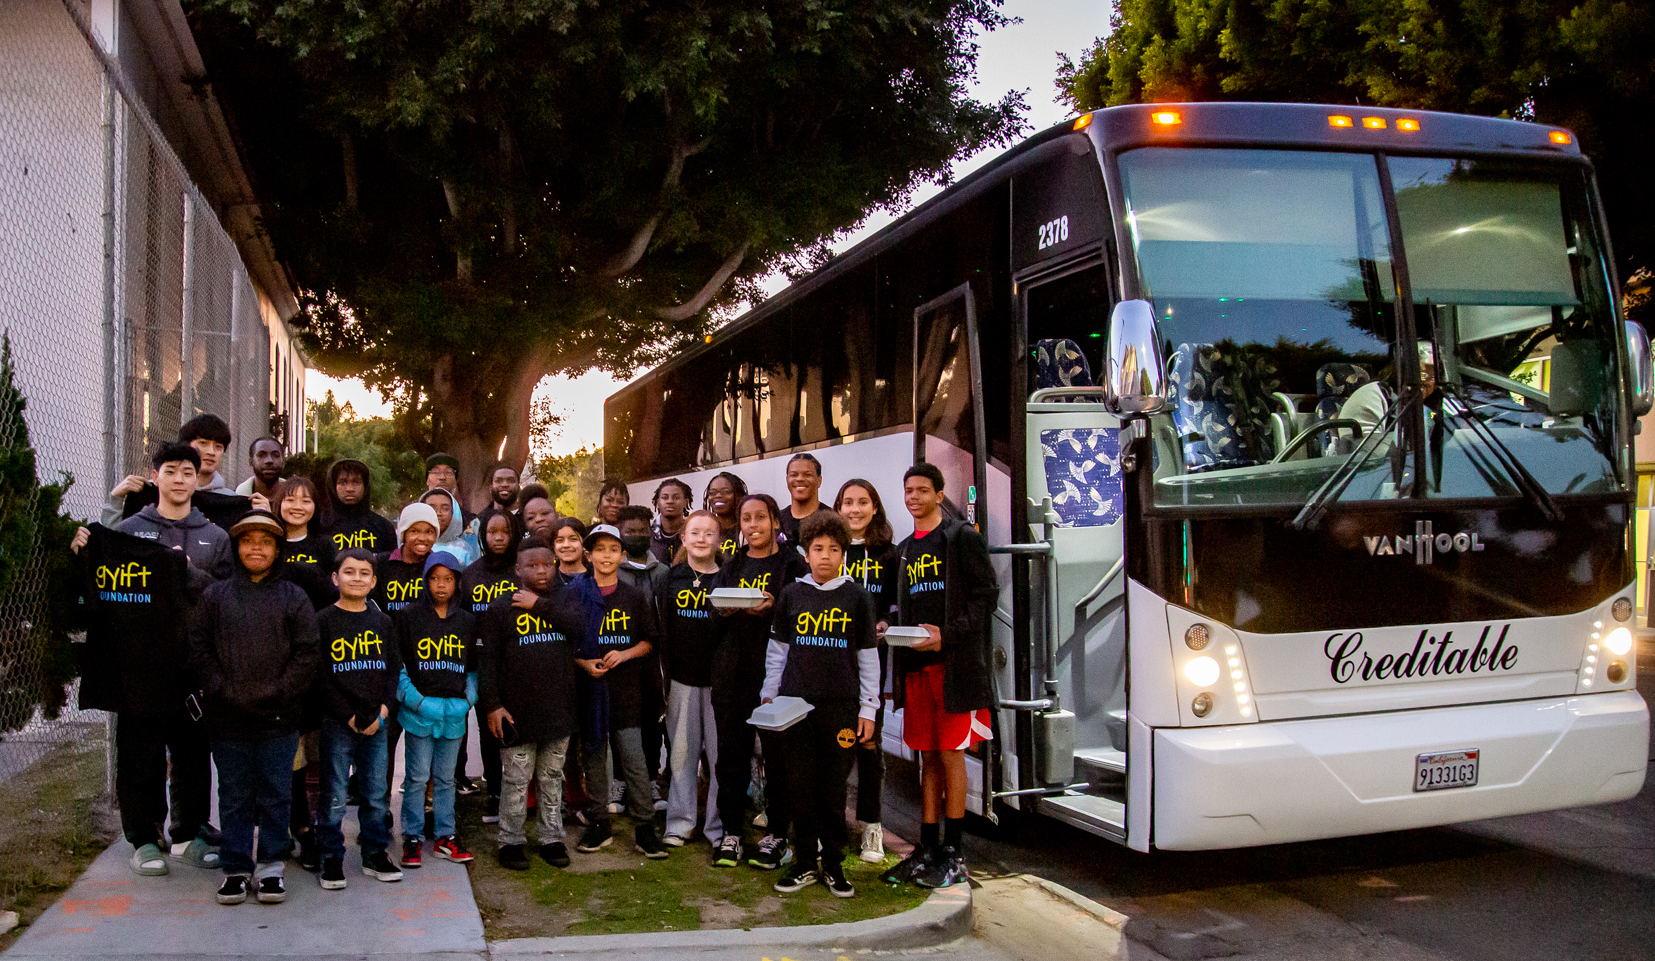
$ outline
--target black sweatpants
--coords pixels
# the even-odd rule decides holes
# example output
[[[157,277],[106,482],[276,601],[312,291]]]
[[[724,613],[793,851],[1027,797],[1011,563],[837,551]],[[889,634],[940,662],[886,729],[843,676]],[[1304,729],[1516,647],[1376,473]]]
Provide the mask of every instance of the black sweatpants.
[[[819,702],[803,720],[779,735],[786,758],[784,766],[790,780],[789,796],[798,800],[792,812],[796,856],[800,864],[811,864],[818,841],[821,845],[821,864],[836,865],[843,861],[846,842],[844,809],[849,772],[859,750],[855,744],[858,710],[855,700]]]
[[[875,730],[871,745],[856,747],[856,765],[858,789],[856,805],[856,818],[865,824],[881,823],[882,819],[882,787],[885,768],[885,757],[882,746],[883,702],[875,715]],[[881,644],[878,648],[881,668],[880,689],[883,690],[887,667],[887,646]]]
[[[717,803],[725,832],[744,837],[747,821],[748,789],[752,781],[752,762],[754,754],[754,736],[757,731],[765,760],[767,833],[786,838],[791,824],[790,790],[786,772],[786,751],[781,735],[773,732],[761,732],[746,722],[760,701],[755,694],[750,704],[714,703],[715,725],[717,729],[718,757],[716,768],[719,789]]]
[[[210,750],[204,727],[181,710],[158,717],[143,717],[125,714],[116,718],[116,793],[124,835],[136,847],[146,844],[163,844],[162,825],[168,820],[170,787],[171,839],[174,844],[194,840],[208,823],[211,785]],[[169,752],[171,756],[170,782],[168,763]]]

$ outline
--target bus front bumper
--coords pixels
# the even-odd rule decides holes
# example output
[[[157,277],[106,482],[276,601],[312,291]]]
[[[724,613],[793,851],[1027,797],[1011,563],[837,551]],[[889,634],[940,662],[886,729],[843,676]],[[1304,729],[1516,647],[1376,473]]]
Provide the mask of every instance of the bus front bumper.
[[[1154,845],[1179,850],[1229,848],[1399,830],[1628,799],[1642,788],[1650,745],[1648,706],[1635,690],[1563,698],[1208,728],[1154,730]],[[1472,749],[1480,751],[1480,774],[1476,786],[1415,793],[1415,760],[1421,754]]]

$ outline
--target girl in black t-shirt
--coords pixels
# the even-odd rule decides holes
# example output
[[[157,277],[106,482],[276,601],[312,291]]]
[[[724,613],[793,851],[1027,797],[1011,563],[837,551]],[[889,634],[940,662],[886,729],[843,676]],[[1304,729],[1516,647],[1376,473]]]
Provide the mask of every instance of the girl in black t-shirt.
[[[661,656],[669,686],[666,705],[666,725],[671,751],[669,761],[672,781],[668,796],[665,844],[681,847],[693,832],[697,819],[699,759],[704,751],[714,760],[718,755],[712,700],[713,663],[721,624],[708,599],[719,574],[719,529],[717,518],[708,511],[691,512],[680,532],[685,560],[670,569],[655,602],[662,621]],[[718,780],[714,771],[708,787],[710,799],[702,828],[709,841],[716,845],[724,834],[718,808]]]
[[[331,604],[338,595],[331,582],[332,563],[335,553],[331,539],[325,536],[314,522],[316,509],[316,491],[311,481],[302,475],[280,481],[273,494],[275,510],[281,518],[286,529],[286,541],[283,557],[289,577],[306,591],[316,609],[321,610]]]
[[[853,478],[842,485],[834,501],[834,508],[847,522],[851,537],[841,572],[863,587],[873,599],[878,632],[882,639],[894,602],[900,558],[893,544],[893,531],[876,487],[862,478]],[[870,742],[859,745],[856,755],[858,793],[855,817],[863,823],[860,856],[865,862],[878,863],[884,859],[882,816],[883,751],[881,746],[883,709],[875,713],[875,733]],[[880,667],[880,691],[884,689],[889,650],[882,642],[877,648]]]
[[[769,495],[750,494],[739,503],[741,534],[746,543],[726,564],[719,576],[719,587],[760,589],[766,595],[764,603],[757,608],[720,610],[723,635],[716,658],[712,694],[718,738],[719,812],[726,834],[715,853],[715,866],[732,866],[744,857],[742,844],[753,743],[752,731],[745,722],[759,702],[774,599],[781,589],[807,572],[798,552],[780,548],[775,538],[779,527],[779,508]],[[760,869],[776,869],[787,851],[788,809],[778,737],[766,732],[760,734],[766,763],[767,831],[754,852],[745,856],[749,864]]]

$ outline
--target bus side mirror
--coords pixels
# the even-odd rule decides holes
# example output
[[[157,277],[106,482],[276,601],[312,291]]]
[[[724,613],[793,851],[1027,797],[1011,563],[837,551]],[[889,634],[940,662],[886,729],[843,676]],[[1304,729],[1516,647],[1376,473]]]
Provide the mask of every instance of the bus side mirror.
[[[1114,305],[1110,323],[1107,381],[1114,410],[1119,413],[1155,413],[1167,406],[1166,386],[1166,370],[1152,305],[1146,300],[1127,300]]]
[[[1655,405],[1655,367],[1652,362],[1649,336],[1641,324],[1633,321],[1626,321],[1625,326],[1632,387],[1632,416],[1636,419],[1648,414]]]

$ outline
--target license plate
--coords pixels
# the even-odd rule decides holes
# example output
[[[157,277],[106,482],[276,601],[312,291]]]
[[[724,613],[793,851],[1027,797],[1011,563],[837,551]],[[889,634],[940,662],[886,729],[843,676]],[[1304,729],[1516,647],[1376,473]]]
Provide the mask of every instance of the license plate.
[[[1480,750],[1469,750],[1418,755],[1416,761],[1415,792],[1430,791],[1475,786],[1478,781]]]

